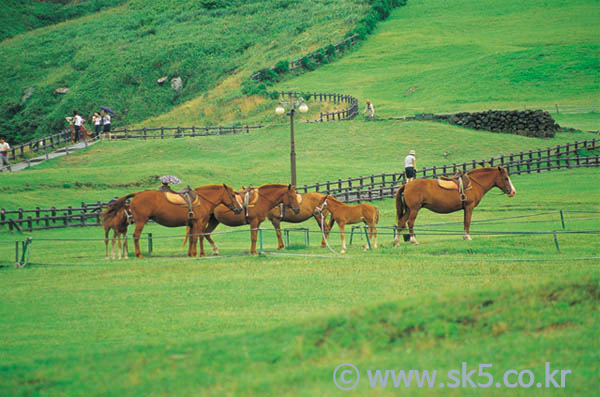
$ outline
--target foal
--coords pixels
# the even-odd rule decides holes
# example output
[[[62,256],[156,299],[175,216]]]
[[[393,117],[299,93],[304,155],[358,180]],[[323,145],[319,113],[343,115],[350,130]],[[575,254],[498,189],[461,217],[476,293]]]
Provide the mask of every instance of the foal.
[[[345,225],[358,223],[362,221],[369,226],[369,239],[373,241],[373,249],[377,249],[377,230],[375,226],[379,220],[379,212],[377,207],[371,204],[363,203],[351,206],[341,202],[332,196],[326,195],[321,202],[320,206],[315,208],[314,215],[321,213],[326,207],[331,214],[330,229],[336,221],[340,229],[340,234],[342,245],[341,253],[345,253],[347,248],[345,242]],[[369,249],[369,245],[365,245],[365,250]]]
[[[113,229],[113,234],[111,250],[112,259],[115,260],[115,240],[118,240],[118,245],[119,249],[118,254],[118,260],[122,259],[122,252],[124,259],[128,259],[127,240],[127,231],[128,225],[134,223],[134,221],[130,211],[129,204],[125,204],[121,207],[116,205],[119,200],[119,205],[121,200],[122,199],[109,203],[108,207],[101,215],[102,222],[105,232],[105,241],[106,255],[105,259],[109,260],[108,246],[108,242],[110,230]],[[135,195],[131,194],[132,195],[125,196],[123,201]],[[123,235],[123,247],[121,244],[121,235]]]

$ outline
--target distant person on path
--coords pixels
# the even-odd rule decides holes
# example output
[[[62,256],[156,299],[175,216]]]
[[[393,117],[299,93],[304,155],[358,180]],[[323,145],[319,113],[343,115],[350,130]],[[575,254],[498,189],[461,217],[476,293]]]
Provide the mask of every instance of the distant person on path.
[[[367,120],[372,120],[374,117],[375,111],[374,113],[374,108],[370,100],[367,100],[366,103],[366,107],[364,111],[363,110],[363,115],[368,112]]]
[[[95,130],[95,138],[99,138],[102,131],[102,117],[99,112],[94,112],[94,114],[92,118],[92,121],[94,125]]]
[[[102,118],[103,124],[103,137],[108,137],[110,141],[111,137],[111,133],[110,135],[111,127],[111,118],[109,114],[104,109]]]
[[[10,172],[11,170],[12,172],[11,167],[9,161],[8,153],[10,149],[10,145],[2,138],[0,138],[0,157],[1,167],[2,169],[6,166]]]
[[[73,142],[75,143],[79,142],[80,136],[80,131],[83,124],[84,120],[78,113],[77,111],[73,111],[73,117],[74,133]]]
[[[407,179],[407,182],[413,181],[416,176],[416,154],[415,150],[410,150],[408,155],[406,156],[404,160],[405,166],[405,175]]]

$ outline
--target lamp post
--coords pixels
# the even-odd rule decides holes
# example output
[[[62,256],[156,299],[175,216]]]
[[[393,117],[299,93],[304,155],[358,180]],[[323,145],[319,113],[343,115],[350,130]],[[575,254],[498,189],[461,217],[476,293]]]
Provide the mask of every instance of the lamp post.
[[[290,116],[290,132],[291,146],[290,153],[291,175],[291,184],[296,186],[296,156],[295,149],[294,126],[294,115],[297,108],[301,113],[305,113],[308,111],[308,107],[304,101],[302,97],[295,99],[292,94],[293,93],[289,93],[288,101],[280,100],[280,103],[275,110],[278,115],[281,115],[285,113],[285,107],[289,107],[289,112],[286,114]]]

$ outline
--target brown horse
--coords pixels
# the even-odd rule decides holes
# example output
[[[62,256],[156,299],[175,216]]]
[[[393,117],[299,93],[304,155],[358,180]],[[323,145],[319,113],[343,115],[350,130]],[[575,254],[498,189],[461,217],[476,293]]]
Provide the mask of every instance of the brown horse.
[[[414,236],[413,228],[419,209],[423,207],[438,213],[449,213],[464,209],[464,232],[463,239],[470,240],[469,231],[473,209],[478,205],[485,194],[494,187],[498,187],[511,198],[517,193],[507,172],[502,166],[473,169],[466,174],[471,182],[471,187],[464,191],[465,196],[463,201],[458,190],[447,190],[439,186],[437,180],[417,179],[401,186],[395,194],[397,212],[398,230],[405,229],[407,220],[412,244],[418,244]],[[399,234],[397,234],[394,243],[395,247],[399,245]]]
[[[107,208],[101,214],[102,223],[105,233],[105,246],[106,250],[105,255],[105,260],[109,259],[108,247],[109,235],[111,228],[113,231],[113,235],[111,249],[111,254],[113,261],[115,258],[115,240],[118,240],[118,259],[121,260],[123,255],[124,259],[128,259],[127,240],[127,233],[128,225],[134,223],[133,218],[128,204],[121,204],[136,194],[131,194],[109,204]],[[123,235],[123,247],[121,244],[121,235]]]
[[[212,239],[210,235],[220,222],[229,226],[243,226],[249,224],[251,231],[251,249],[250,253],[253,255],[257,254],[256,247],[256,243],[259,225],[267,218],[268,211],[282,203],[290,208],[296,213],[300,212],[295,187],[291,185],[267,184],[250,190],[256,195],[248,200],[248,205],[241,214],[234,214],[230,210],[223,206],[216,207],[204,232],[200,237],[200,244],[201,254],[203,254],[203,236],[207,239],[212,246],[214,255],[218,255],[218,248]]]
[[[336,221],[340,229],[340,234],[342,246],[341,254],[346,252],[345,233],[345,225],[363,222],[369,226],[369,238],[373,243],[373,249],[377,249],[377,230],[375,226],[379,220],[379,211],[377,207],[371,204],[365,203],[354,205],[348,205],[341,202],[332,196],[326,195],[321,201],[319,206],[314,211],[315,215],[321,213],[327,208],[331,214],[330,229]],[[369,249],[369,245],[365,245],[365,250]]]
[[[324,194],[312,192],[300,195],[299,206],[300,212],[296,214],[290,211],[288,207],[284,206],[283,209],[284,213],[282,218],[282,204],[271,209],[267,215],[274,227],[277,235],[278,243],[278,250],[284,248],[280,227],[282,222],[298,223],[303,222],[313,217],[321,229],[321,215],[314,214],[314,210],[322,201],[325,196]],[[330,227],[327,222],[323,222],[323,227],[326,238],[329,233]],[[323,212],[323,221],[327,218],[329,211],[325,210]],[[322,248],[326,246],[325,238],[323,238],[321,244]]]
[[[226,206],[232,211],[239,214],[242,210],[234,196],[234,191],[229,185],[207,185],[198,187],[194,190],[198,196],[198,203],[193,206],[193,218],[189,219],[188,206],[172,204],[167,200],[164,193],[156,190],[148,190],[134,194],[130,206],[136,225],[134,233],[135,253],[136,257],[142,257],[139,245],[139,239],[146,222],[151,219],[163,226],[174,227],[187,226],[191,227],[191,234],[188,256],[196,256],[196,243],[198,234],[204,229],[214,209],[221,204]]]

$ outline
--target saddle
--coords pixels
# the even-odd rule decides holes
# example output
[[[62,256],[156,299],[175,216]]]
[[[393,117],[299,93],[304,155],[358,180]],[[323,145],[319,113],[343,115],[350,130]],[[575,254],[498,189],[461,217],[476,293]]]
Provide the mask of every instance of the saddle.
[[[458,191],[460,193],[461,201],[466,201],[466,196],[465,191],[472,188],[470,177],[459,170],[454,176],[450,177],[441,176],[437,181],[438,184],[442,189]]]
[[[193,207],[198,205],[199,199],[197,192],[188,185],[186,188],[181,191],[177,192],[172,190],[167,184],[163,184],[160,189],[161,192],[163,192],[167,201],[172,204],[181,206],[186,205],[188,208],[188,217],[190,220],[194,219]]]

